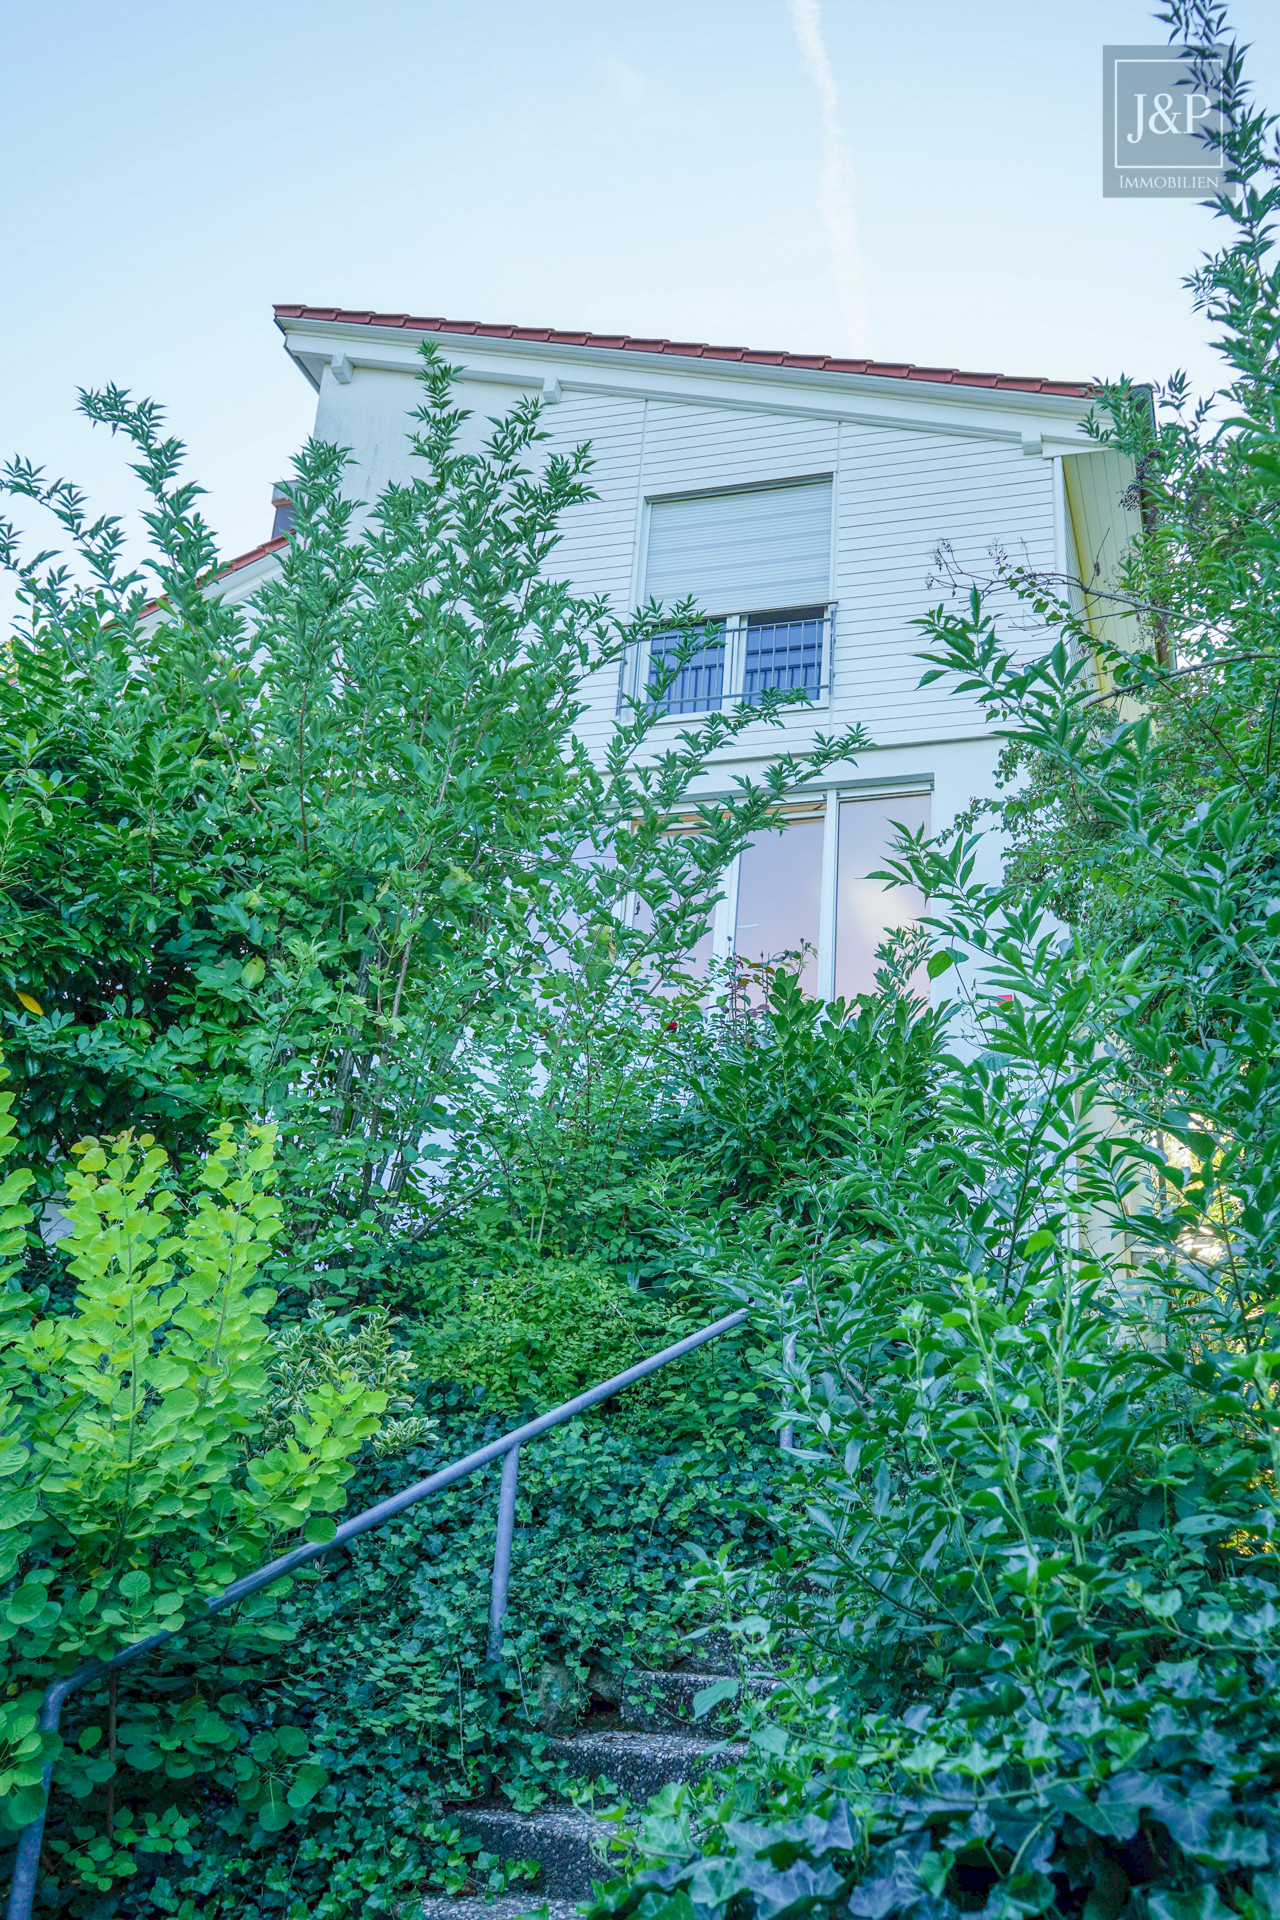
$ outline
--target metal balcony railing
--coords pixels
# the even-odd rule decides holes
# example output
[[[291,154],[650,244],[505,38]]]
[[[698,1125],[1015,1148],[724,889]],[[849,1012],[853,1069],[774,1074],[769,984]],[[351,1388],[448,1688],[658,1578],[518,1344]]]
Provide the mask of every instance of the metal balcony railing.
[[[757,705],[767,692],[801,690],[812,700],[824,699],[829,688],[833,607],[737,617],[675,668],[683,642],[678,636],[656,636],[649,644],[649,682],[657,711],[679,716],[714,711],[738,700]]]
[[[737,1310],[545,1414],[517,1428],[339,1525],[328,1543],[302,1545],[239,1580],[205,1602],[207,1616],[216,1615],[312,1561],[392,1519],[423,1500],[501,1458],[502,1463],[489,1615],[488,1656],[496,1660],[501,1653],[510,1574],[520,1447],[741,1324],[749,1317],[745,1308]],[[122,1650],[108,1660],[92,1660],[46,1688],[40,1718],[42,1731],[57,1732],[65,1700],[86,1683],[138,1660],[186,1631],[185,1625],[176,1632],[161,1632]],[[50,1761],[42,1773],[46,1807],[18,1837],[6,1920],[29,1920],[36,1889],[52,1770]],[[782,1446],[790,1447],[791,1430],[783,1431]]]
[[[751,620],[746,623],[742,699],[749,704],[757,704],[766,691],[803,689],[812,700],[826,694],[832,620],[830,610],[816,612]]]

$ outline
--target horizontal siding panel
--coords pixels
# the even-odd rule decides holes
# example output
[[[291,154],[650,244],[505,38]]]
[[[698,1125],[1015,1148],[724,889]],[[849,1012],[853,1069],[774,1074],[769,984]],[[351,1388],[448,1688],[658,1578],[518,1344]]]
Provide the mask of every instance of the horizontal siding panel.
[[[941,683],[920,691],[924,638],[910,623],[946,597],[943,586],[928,584],[940,542],[950,542],[959,566],[989,574],[993,542],[1017,561],[1048,569],[1054,565],[1053,463],[1024,456],[1018,445],[888,428],[835,424],[674,402],[568,393],[543,411],[541,454],[566,454],[584,441],[591,442],[594,500],[566,514],[549,569],[580,593],[604,596],[622,613],[637,596],[642,505],[658,497],[834,475],[835,631],[831,706],[787,719],[781,730],[752,726],[741,741],[742,757],[804,745],[815,732],[859,720],[875,742],[892,746],[986,731],[978,705]],[[405,432],[416,393],[403,376],[360,372],[334,399],[333,435],[355,450],[353,485],[368,499],[391,477],[403,478],[410,468]],[[613,667],[590,680],[580,734],[593,753],[602,751],[614,722],[618,678]],[[473,444],[489,431],[484,416],[509,410],[515,393],[466,383],[458,398],[476,410],[464,436]],[[1043,643],[1041,633],[1009,623],[1009,644],[1028,651]]]
[[[845,426],[842,437],[836,558],[837,619],[833,667],[832,718],[839,726],[860,721],[874,741],[889,745],[987,730],[977,701],[959,696],[945,680],[920,690],[924,663],[917,657],[929,642],[911,623],[948,597],[946,585],[936,583],[936,549],[948,541],[957,565],[983,578],[994,572],[992,545],[1002,548],[1016,563],[1053,567],[1053,474],[1050,462],[1024,457],[1020,447]],[[1042,635],[1009,628],[1005,637],[1018,652],[1040,644]],[[990,604],[1009,611],[1010,596],[999,593]]]

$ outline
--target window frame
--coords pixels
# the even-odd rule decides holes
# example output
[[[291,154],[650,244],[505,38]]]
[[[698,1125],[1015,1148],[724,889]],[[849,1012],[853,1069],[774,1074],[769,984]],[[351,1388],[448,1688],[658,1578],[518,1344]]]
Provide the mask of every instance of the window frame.
[[[737,608],[729,612],[707,609],[707,624],[720,626],[724,632],[725,658],[720,704],[682,713],[658,712],[654,717],[657,726],[687,726],[706,713],[727,710],[743,704],[746,661],[746,634],[748,626],[770,615],[818,612],[822,621],[820,682],[811,697],[789,710],[796,716],[830,708],[834,678],[834,638],[838,603],[835,592],[839,478],[837,468],[736,483],[645,491],[641,501],[641,522],[636,547],[634,594],[640,604],[649,568],[649,550],[653,507],[669,501],[692,500],[827,484],[830,489],[830,543],[826,598],[799,606]],[[620,670],[617,708],[644,703],[650,678],[652,642],[629,648]]]
[[[813,622],[820,626],[820,683],[803,702],[797,701],[787,711],[796,717],[829,708],[832,700],[834,639],[838,603],[833,600],[813,607],[756,610],[707,617],[707,625],[720,627],[724,637],[723,685],[718,703],[675,713],[664,706],[654,716],[657,725],[690,725],[705,714],[760,703],[760,696],[747,696],[745,689],[748,651],[747,640],[751,627]],[[628,651],[635,656],[624,664],[618,707],[626,700],[639,704],[647,699],[654,647],[652,639]]]
[[[837,937],[839,827],[841,804],[847,801],[892,802],[897,799],[927,798],[933,821],[937,782],[932,775],[874,783],[843,783],[821,791],[799,792],[784,804],[784,812],[798,820],[812,819],[818,811],[823,815],[822,869],[816,974],[816,997],[828,1003],[834,999]],[[736,857],[724,871],[720,898],[713,912],[711,955],[714,960],[726,960],[736,949],[741,855]],[[621,909],[630,925],[636,896],[629,893]]]

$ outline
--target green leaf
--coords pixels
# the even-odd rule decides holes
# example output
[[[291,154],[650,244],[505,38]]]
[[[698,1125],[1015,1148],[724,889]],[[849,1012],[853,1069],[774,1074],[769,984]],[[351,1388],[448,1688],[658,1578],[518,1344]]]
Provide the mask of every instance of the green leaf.
[[[316,1515],[308,1521],[304,1530],[304,1537],[310,1544],[323,1545],[327,1544],[333,1539],[337,1529],[335,1521],[327,1515]]]
[[[723,1702],[735,1698],[740,1690],[740,1682],[737,1678],[725,1677],[715,1681],[710,1685],[696,1692],[693,1697],[692,1708],[694,1720],[699,1720],[704,1718]]]
[[[30,1624],[43,1612],[48,1600],[46,1586],[36,1583],[28,1583],[19,1587],[9,1600],[5,1609],[7,1618],[18,1626]]]
[[[1219,1898],[1215,1887],[1209,1882],[1189,1891],[1181,1893],[1155,1889],[1147,1893],[1148,1905],[1155,1920],[1226,1920],[1231,1911]]]
[[[288,1806],[296,1810],[309,1804],[328,1782],[329,1776],[325,1768],[314,1762],[308,1762],[299,1767],[287,1795]]]
[[[752,1730],[749,1739],[750,1745],[759,1751],[777,1758],[785,1757],[789,1744],[787,1736],[783,1729],[769,1722]]]
[[[39,1508],[39,1496],[33,1488],[22,1488],[13,1490],[0,1496],[0,1531],[29,1524]]]

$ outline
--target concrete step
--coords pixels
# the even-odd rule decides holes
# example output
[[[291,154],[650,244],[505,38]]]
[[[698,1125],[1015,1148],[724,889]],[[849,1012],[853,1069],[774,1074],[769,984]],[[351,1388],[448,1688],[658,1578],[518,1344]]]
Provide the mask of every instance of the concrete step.
[[[421,1920],[525,1920],[525,1916],[542,1916],[542,1920],[577,1920],[578,1905],[570,1900],[549,1900],[533,1891],[517,1895],[504,1895],[487,1902],[482,1896],[451,1897],[443,1895],[425,1897],[419,1909]]]
[[[546,1756],[558,1762],[572,1778],[607,1781],[634,1805],[642,1805],[665,1784],[694,1780],[711,1768],[745,1758],[747,1750],[743,1744],[723,1748],[719,1754],[713,1751],[714,1737],[635,1730],[587,1731],[548,1742]]]
[[[529,1891],[522,1912],[534,1910],[543,1898],[571,1902],[587,1898],[593,1881],[614,1878],[618,1868],[608,1863],[605,1850],[613,1829],[588,1816],[560,1808],[544,1808],[533,1814],[519,1814],[504,1804],[486,1803],[449,1809],[462,1831],[480,1838],[486,1850],[505,1861],[538,1861],[541,1869],[535,1891]]]
[[[667,1672],[638,1670],[628,1675],[621,1688],[617,1712],[618,1725],[626,1730],[662,1732],[697,1729],[712,1740],[730,1733],[738,1725],[741,1694],[718,1704],[700,1721],[694,1721],[693,1708],[696,1695],[718,1681],[733,1676],[720,1672],[682,1668]],[[767,1699],[780,1683],[768,1676],[759,1675],[748,1678],[747,1688],[757,1699]]]

